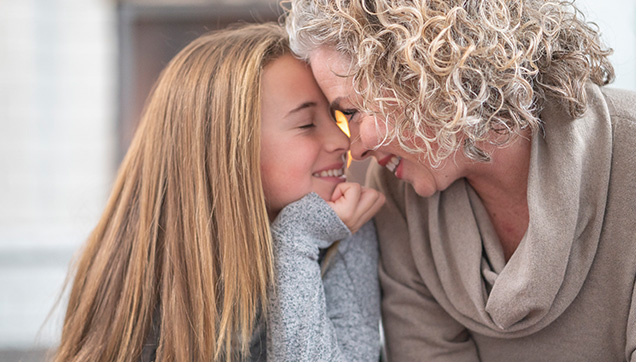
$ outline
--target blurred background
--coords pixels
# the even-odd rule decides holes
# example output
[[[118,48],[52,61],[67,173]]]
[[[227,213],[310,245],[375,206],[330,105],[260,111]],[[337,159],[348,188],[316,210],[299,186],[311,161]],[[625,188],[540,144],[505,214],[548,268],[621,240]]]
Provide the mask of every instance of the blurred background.
[[[202,33],[237,21],[258,22],[277,19],[281,12],[276,0],[18,0],[0,0],[0,362],[43,361],[46,350],[55,346],[61,328],[64,300],[54,309],[55,302],[60,297],[70,261],[96,222],[105,204],[118,164],[128,145],[147,94],[159,72],[171,57],[187,43]],[[614,49],[613,62],[618,77],[613,86],[636,90],[636,2],[632,0],[576,0],[580,9],[601,28],[605,42]]]

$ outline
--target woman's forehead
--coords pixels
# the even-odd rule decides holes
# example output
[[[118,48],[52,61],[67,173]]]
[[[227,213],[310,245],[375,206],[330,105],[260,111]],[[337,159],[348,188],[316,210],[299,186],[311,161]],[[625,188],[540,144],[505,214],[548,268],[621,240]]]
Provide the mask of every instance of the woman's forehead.
[[[340,53],[334,49],[329,47],[320,47],[310,53],[310,62],[313,74],[317,82],[331,103],[337,98],[350,97],[355,95],[353,84],[353,79],[350,75],[351,63],[346,56]]]

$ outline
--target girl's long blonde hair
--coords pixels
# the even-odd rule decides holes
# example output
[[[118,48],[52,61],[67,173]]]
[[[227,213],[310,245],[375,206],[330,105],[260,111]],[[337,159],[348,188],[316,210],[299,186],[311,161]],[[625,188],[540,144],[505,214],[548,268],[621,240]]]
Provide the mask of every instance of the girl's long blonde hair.
[[[268,285],[272,279],[272,251],[269,223],[260,175],[260,77],[264,65],[288,52],[286,33],[276,24],[263,24],[238,27],[202,36],[183,49],[166,67],[152,91],[133,141],[123,161],[106,208],[76,264],[60,345],[55,355],[55,361],[134,361],[139,359],[142,348],[157,315],[160,320],[157,361],[194,361],[231,360],[246,356],[258,309],[264,310]]]

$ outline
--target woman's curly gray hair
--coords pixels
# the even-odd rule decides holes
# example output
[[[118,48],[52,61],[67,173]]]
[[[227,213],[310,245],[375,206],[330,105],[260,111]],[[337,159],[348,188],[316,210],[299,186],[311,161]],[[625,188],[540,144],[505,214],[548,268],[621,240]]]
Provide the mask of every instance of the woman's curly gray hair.
[[[395,127],[386,140],[397,139],[405,150],[412,152],[424,152],[433,163],[438,163],[462,147],[466,155],[472,159],[484,161],[490,157],[476,144],[493,138],[488,136],[492,130],[503,136],[498,138],[497,144],[505,145],[513,134],[519,134],[528,129],[535,131],[541,126],[539,117],[545,97],[555,97],[573,117],[581,115],[586,109],[586,83],[590,81],[603,86],[613,80],[614,72],[607,58],[612,52],[601,44],[596,26],[588,23],[572,3],[552,0],[290,0],[286,22],[293,52],[307,60],[311,52],[321,46],[331,46],[353,61],[351,74],[354,88],[364,99],[359,106],[366,111],[374,109]],[[400,116],[390,112],[400,109]]]

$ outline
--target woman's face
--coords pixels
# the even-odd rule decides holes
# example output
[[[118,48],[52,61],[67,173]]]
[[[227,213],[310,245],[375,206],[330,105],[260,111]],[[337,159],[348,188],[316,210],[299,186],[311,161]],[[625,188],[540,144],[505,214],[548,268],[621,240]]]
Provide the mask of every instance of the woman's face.
[[[283,207],[313,191],[326,200],[330,200],[337,184],[345,181],[344,172],[344,156],[349,147],[348,137],[340,130],[332,116],[326,99],[315,81],[308,65],[290,55],[284,55],[266,66],[262,74],[261,105],[261,171],[263,186],[270,216],[273,219]]]
[[[466,161],[462,151],[443,162],[440,166],[433,168],[427,160],[425,155],[406,152],[399,145],[397,140],[378,147],[384,137],[384,130],[392,126],[384,120],[377,118],[377,127],[375,117],[355,108],[354,104],[359,104],[360,97],[354,90],[351,77],[341,76],[349,73],[349,67],[350,63],[345,56],[329,47],[322,47],[313,51],[310,57],[310,61],[314,77],[330,103],[332,109],[341,111],[348,119],[351,136],[351,154],[354,159],[360,160],[373,156],[380,165],[388,168],[395,176],[412,184],[418,194],[426,197],[446,188],[456,180],[464,176]]]

